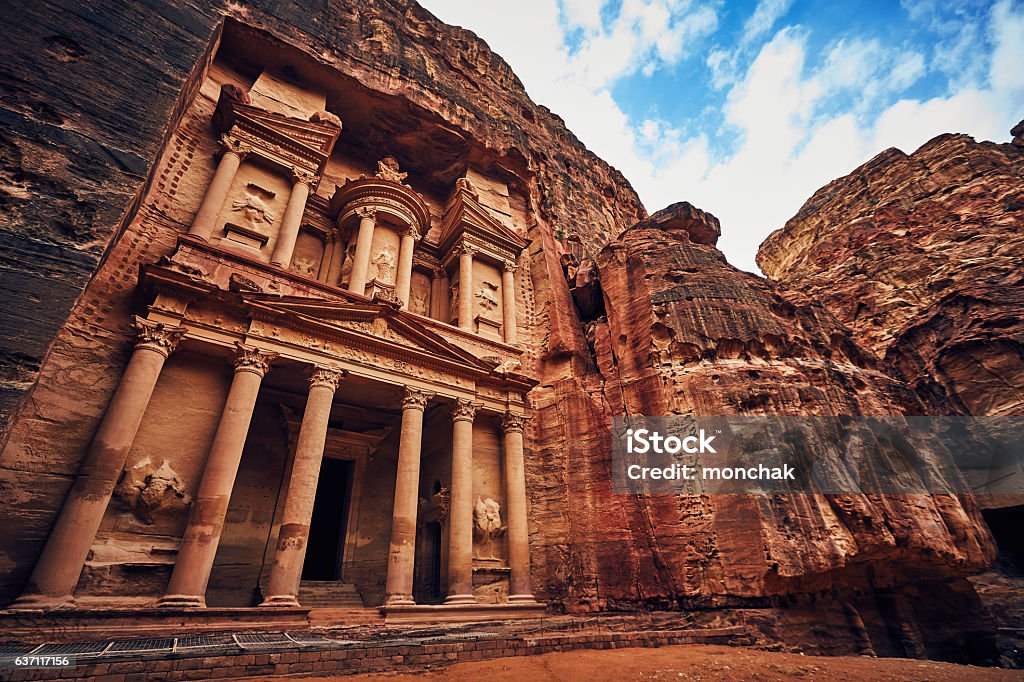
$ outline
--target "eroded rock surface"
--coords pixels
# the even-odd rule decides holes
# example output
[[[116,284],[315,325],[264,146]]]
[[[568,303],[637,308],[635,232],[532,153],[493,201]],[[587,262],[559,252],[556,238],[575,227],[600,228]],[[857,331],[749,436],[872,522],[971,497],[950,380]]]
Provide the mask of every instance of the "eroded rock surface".
[[[963,135],[940,135],[909,155],[891,148],[849,174],[820,189],[789,222],[765,241],[758,254],[758,265],[793,299],[816,299],[853,331],[854,339],[887,363],[917,390],[934,414],[1011,415],[1024,411],[1024,236],[1024,148],[1018,124],[1012,144],[981,143]]]

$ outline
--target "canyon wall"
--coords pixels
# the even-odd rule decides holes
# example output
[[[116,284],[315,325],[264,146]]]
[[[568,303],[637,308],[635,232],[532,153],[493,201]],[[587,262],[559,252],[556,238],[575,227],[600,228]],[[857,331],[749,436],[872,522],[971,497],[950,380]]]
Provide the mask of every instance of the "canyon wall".
[[[978,142],[966,135],[941,134],[909,155],[897,149],[888,149],[846,176],[833,181],[814,194],[791,220],[765,240],[756,259],[762,269],[790,298],[815,299],[852,330],[854,340],[886,362],[894,373],[915,388],[933,414],[1018,415],[1024,411],[1024,210],[1024,123],[1014,128],[1012,143]]]

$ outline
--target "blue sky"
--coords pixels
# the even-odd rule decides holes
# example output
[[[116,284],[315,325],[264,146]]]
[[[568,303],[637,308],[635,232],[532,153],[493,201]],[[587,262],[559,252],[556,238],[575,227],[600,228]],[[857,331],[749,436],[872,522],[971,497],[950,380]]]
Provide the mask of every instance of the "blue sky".
[[[818,2],[791,0],[702,1],[696,0],[517,0],[513,4],[481,0],[419,0],[440,19],[475,31],[514,68],[534,101],[552,108],[590,149],[625,173],[651,213],[674,201],[687,200],[721,218],[723,235],[719,245],[734,265],[755,272],[754,255],[761,240],[795,214],[812,192],[891,146],[909,152],[942,132],[963,132],[981,139],[1007,141],[1009,128],[1024,117],[1024,0],[961,3],[937,0]]]

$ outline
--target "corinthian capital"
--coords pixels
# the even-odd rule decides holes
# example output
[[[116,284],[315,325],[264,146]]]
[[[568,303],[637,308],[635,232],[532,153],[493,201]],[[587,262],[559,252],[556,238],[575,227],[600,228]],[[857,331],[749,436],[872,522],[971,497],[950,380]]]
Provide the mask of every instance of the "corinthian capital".
[[[269,369],[272,362],[278,357],[278,353],[264,350],[236,342],[236,354],[233,362],[236,372],[246,371],[251,372],[263,377]]]
[[[376,208],[365,206],[355,209],[355,214],[361,219],[376,219]]]
[[[293,184],[303,184],[312,189],[318,184],[320,177],[313,173],[297,167],[293,167],[291,170],[291,179]]]
[[[401,404],[403,409],[415,409],[421,411],[425,409],[427,403],[435,394],[411,387],[405,387]]]
[[[469,400],[457,399],[455,404],[452,409],[452,417],[453,421],[473,421],[479,405]]]
[[[328,388],[332,391],[336,391],[340,381],[343,377],[345,372],[339,368],[331,366],[315,365],[309,379],[309,385],[311,389],[317,387],[323,387]]]
[[[503,262],[504,272],[510,272],[514,273],[518,269],[518,265],[515,261],[507,260]]]
[[[174,327],[140,317],[135,315],[132,323],[137,335],[136,349],[143,348],[161,353],[166,358],[174,351],[178,343],[187,331],[185,327]]]
[[[231,153],[237,155],[240,159],[244,159],[247,155],[253,151],[250,145],[230,135],[225,134],[220,137],[220,146],[223,153]]]
[[[512,432],[517,432],[522,433],[529,418],[523,415],[518,415],[508,411],[503,416],[501,423],[502,430],[507,433]]]

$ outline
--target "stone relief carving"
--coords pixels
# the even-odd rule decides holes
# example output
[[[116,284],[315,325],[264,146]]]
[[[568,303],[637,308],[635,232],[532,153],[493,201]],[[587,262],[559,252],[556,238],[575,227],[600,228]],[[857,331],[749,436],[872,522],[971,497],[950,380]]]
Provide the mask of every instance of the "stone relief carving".
[[[376,266],[377,272],[377,279],[384,282],[390,283],[394,283],[395,265],[395,261],[394,256],[390,248],[385,246],[374,259],[372,263]]]
[[[251,279],[244,276],[238,273],[231,273],[229,280],[229,290],[236,292],[245,291],[262,293],[263,289],[260,285]]]
[[[485,546],[479,550],[478,558],[489,559],[499,559],[495,556],[493,546],[495,538],[503,536],[507,529],[501,525],[500,504],[491,498],[482,498],[478,495],[474,508],[474,538]]]
[[[455,283],[450,288],[450,303],[449,307],[450,311],[450,321],[457,316],[459,308],[459,284]]]
[[[386,180],[402,183],[406,178],[409,173],[400,172],[398,162],[394,157],[389,155],[378,162],[378,170],[376,176]]]
[[[178,513],[187,508],[191,500],[182,481],[166,459],[158,467],[154,467],[151,459],[146,457],[131,467],[125,469],[114,492],[124,505],[146,524],[153,524],[155,514],[162,512]]]
[[[409,307],[410,311],[417,314],[426,316],[428,313],[427,306],[428,290],[421,288],[419,289],[414,289],[410,295],[410,302]]]
[[[341,119],[336,115],[327,111],[318,111],[310,115],[309,121],[316,123],[327,124],[332,125],[340,129],[343,127]]]
[[[308,256],[301,256],[293,259],[290,268],[291,271],[303,276],[315,277],[319,265],[316,260]]]
[[[510,359],[503,362],[493,370],[495,373],[503,375],[516,372],[523,368],[520,360],[516,359]]]
[[[195,278],[208,281],[209,273],[204,269],[198,266],[178,261],[173,257],[164,255],[157,261],[157,265],[162,266],[189,276]]]
[[[491,311],[495,309],[499,304],[497,293],[499,289],[499,285],[495,283],[487,281],[483,281],[481,287],[475,295],[480,301],[481,306],[486,310]]]
[[[232,210],[241,213],[250,226],[257,229],[262,229],[262,223],[273,224],[275,217],[265,202],[272,200],[277,194],[252,183],[246,183],[244,199],[237,199],[232,202]]]
[[[350,280],[351,274],[354,264],[354,256],[356,248],[356,243],[350,243],[345,252],[340,274],[340,284],[343,286],[347,286]]]

